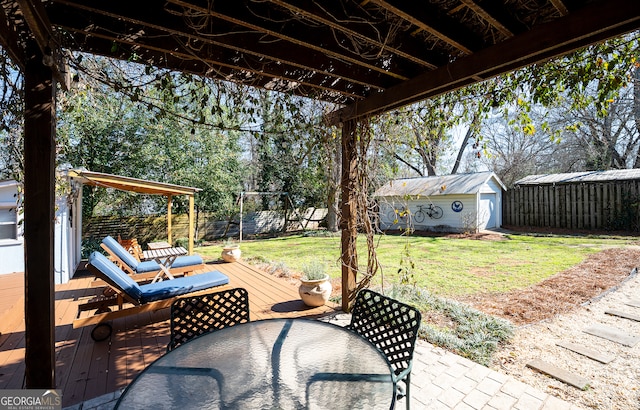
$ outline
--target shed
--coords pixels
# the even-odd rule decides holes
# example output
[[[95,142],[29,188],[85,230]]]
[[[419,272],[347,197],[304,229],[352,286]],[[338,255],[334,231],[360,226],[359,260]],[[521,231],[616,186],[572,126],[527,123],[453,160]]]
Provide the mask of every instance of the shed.
[[[418,230],[426,230],[444,232],[462,232],[496,228],[502,226],[502,193],[506,188],[497,176],[492,172],[478,172],[480,173],[460,174],[392,180],[377,190],[374,195],[379,203],[379,227],[384,230],[408,227]]]
[[[638,208],[640,201],[640,169],[624,169],[620,170],[594,171],[552,174],[531,175],[514,182],[514,188],[506,193],[504,200],[505,217],[504,224],[511,226],[555,228],[579,230],[615,230],[636,231],[640,230],[640,212]]]
[[[19,191],[20,183],[14,180],[5,180],[0,182],[0,261],[0,274],[5,274],[24,271],[24,250],[22,226],[20,222],[21,214],[18,210],[19,202]]]

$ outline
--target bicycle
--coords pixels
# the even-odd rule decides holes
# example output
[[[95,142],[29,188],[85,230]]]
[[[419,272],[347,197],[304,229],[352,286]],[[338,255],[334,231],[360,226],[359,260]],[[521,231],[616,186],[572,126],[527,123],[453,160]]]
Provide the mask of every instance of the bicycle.
[[[418,205],[418,209],[414,215],[415,221],[419,223],[424,221],[427,216],[432,219],[440,219],[443,215],[443,211],[441,207],[431,204],[430,204],[423,209],[424,205]]]

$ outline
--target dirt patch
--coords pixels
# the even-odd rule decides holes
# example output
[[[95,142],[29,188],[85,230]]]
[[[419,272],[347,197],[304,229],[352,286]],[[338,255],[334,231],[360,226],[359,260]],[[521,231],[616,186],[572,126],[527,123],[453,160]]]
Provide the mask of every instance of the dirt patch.
[[[490,241],[498,241],[509,240],[509,238],[497,232],[486,231],[474,233],[455,233],[437,232],[425,230],[416,230],[412,232],[412,236],[435,237],[442,237],[458,239],[483,240]],[[393,231],[387,231],[385,235],[402,235],[401,231],[395,230]]]
[[[568,313],[580,305],[610,289],[615,287],[628,277],[640,260],[640,249],[630,248],[621,249],[617,248],[606,250],[590,255],[581,263],[529,288],[502,293],[480,294],[457,298],[458,300],[469,304],[486,313],[508,319],[517,325],[529,324],[546,319],[558,314]]]
[[[498,233],[488,232],[481,232],[477,233],[468,233],[452,234],[448,234],[445,236],[449,238],[462,239],[478,240],[491,241],[500,241],[509,240],[508,237]]]
[[[422,318],[423,322],[429,323],[429,325],[437,329],[455,329],[457,325],[448,315],[443,312],[435,310],[422,311]]]

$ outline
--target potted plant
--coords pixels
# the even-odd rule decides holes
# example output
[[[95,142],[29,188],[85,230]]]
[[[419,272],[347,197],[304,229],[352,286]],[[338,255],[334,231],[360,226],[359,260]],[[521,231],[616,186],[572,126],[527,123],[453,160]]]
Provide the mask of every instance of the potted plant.
[[[312,263],[303,267],[303,274],[301,278],[301,284],[299,288],[299,293],[302,300],[307,306],[314,307],[322,306],[330,299],[332,288],[329,275],[325,273],[326,269],[325,265],[318,263]]]
[[[241,250],[238,244],[234,243],[231,239],[227,239],[223,245],[223,249],[221,254],[221,258],[226,262],[235,262],[241,259]]]

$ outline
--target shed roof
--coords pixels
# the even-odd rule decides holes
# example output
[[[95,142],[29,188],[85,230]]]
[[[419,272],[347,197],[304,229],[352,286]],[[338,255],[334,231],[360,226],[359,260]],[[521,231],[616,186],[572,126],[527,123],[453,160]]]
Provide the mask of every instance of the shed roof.
[[[475,194],[479,192],[480,188],[492,178],[504,189],[506,189],[497,176],[492,172],[478,172],[480,173],[458,174],[415,178],[411,178],[392,180],[378,189],[373,195],[377,197],[400,196],[428,196],[462,194]]]
[[[530,175],[515,182],[514,186],[533,185],[542,185],[567,184],[585,182],[600,182],[626,180],[635,180],[640,179],[640,169],[625,169],[621,170],[597,171],[566,173],[552,174]]]

